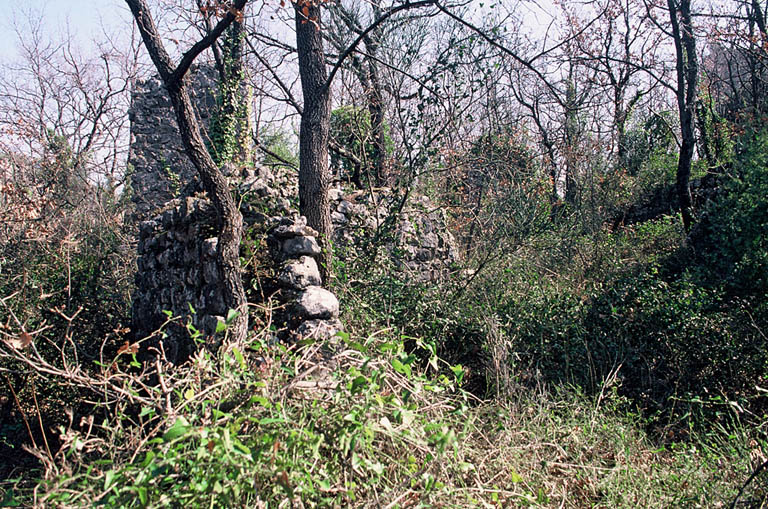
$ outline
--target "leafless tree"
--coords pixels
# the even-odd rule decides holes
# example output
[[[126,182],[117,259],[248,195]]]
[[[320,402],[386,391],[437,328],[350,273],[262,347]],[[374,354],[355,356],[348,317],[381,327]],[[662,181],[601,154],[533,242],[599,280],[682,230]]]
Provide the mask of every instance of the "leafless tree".
[[[675,92],[680,120],[681,136],[681,144],[676,176],[676,186],[684,226],[687,232],[691,228],[693,219],[692,212],[692,201],[689,182],[695,146],[695,109],[698,96],[698,81],[699,77],[698,58],[696,51],[696,42],[692,20],[691,0],[667,0],[667,5],[672,37],[675,46],[676,72],[677,82]]]
[[[129,86],[137,68],[137,53],[120,49],[108,39],[96,46],[96,56],[84,56],[70,33],[57,41],[49,36],[41,18],[30,17],[17,27],[20,52],[18,59],[4,64],[0,75],[0,185],[3,189],[1,209],[4,241],[8,241],[10,235],[61,236],[66,229],[61,223],[76,214],[94,219],[107,213],[108,201],[114,202],[124,183],[124,160],[128,142],[126,111],[129,99]],[[85,207],[90,207],[90,213],[84,213]]]
[[[626,134],[628,122],[633,112],[643,98],[659,85],[664,76],[660,63],[660,50],[663,46],[663,34],[656,30],[645,14],[645,7],[637,0],[608,0],[597,8],[603,12],[603,16],[593,29],[576,39],[579,52],[578,58],[595,71],[596,85],[606,90],[606,95],[610,98],[608,111],[611,121],[609,127],[611,151],[618,166],[625,164],[627,149]],[[571,26],[578,27],[578,14],[574,12],[567,15],[574,21]]]

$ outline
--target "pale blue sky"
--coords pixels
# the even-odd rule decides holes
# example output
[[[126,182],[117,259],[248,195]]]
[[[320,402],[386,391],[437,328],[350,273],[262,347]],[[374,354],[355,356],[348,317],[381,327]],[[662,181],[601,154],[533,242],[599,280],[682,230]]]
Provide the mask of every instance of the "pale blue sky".
[[[17,45],[17,37],[14,27],[14,21],[23,26],[27,25],[27,14],[32,12],[34,17],[42,15],[47,32],[51,34],[53,39],[58,39],[57,35],[66,33],[68,25],[70,33],[74,35],[79,45],[88,47],[92,39],[102,39],[102,24],[111,32],[117,31],[124,32],[131,17],[123,0],[0,0],[0,11],[3,15],[0,19],[0,56],[3,60],[15,57]]]

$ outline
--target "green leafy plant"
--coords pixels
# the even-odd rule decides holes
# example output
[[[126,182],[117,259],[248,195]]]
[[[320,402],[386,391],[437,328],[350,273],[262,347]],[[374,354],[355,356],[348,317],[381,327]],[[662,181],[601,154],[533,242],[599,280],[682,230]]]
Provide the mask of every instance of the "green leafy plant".
[[[361,164],[360,168],[356,167],[356,163],[351,159],[331,150],[331,165],[338,174],[340,179],[357,183],[358,185],[373,174],[374,156],[374,144],[370,113],[365,109],[353,106],[343,106],[332,111],[330,123],[330,136],[342,147],[356,158]],[[391,155],[393,148],[393,142],[389,134],[389,127],[386,121],[383,127],[385,142],[385,156]]]

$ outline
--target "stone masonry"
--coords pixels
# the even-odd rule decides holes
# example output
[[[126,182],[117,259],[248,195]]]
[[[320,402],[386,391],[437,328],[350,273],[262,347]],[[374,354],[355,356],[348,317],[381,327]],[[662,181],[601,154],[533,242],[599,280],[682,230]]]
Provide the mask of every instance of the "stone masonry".
[[[158,76],[135,83],[129,112],[131,139],[128,162],[131,173],[132,196],[137,221],[149,219],[155,211],[172,199],[189,193],[187,187],[195,185],[197,172],[183,149],[175,117],[170,100]],[[207,65],[193,67],[190,91],[197,115],[203,126],[207,126],[216,106],[215,92],[216,84],[214,67]]]
[[[216,332],[219,323],[225,323],[228,311],[222,299],[222,283],[216,260],[218,240],[215,235],[215,214],[212,204],[203,194],[170,200],[159,214],[139,224],[138,263],[133,309],[133,331],[137,339],[150,338],[149,344],[157,348],[161,342],[166,356],[173,363],[183,362],[199,347],[191,338],[197,330],[199,343],[214,351],[220,346],[221,334]],[[251,179],[254,189],[262,190],[242,206],[247,229],[264,237],[269,248],[269,257],[265,267],[267,280],[258,283],[269,291],[263,296],[265,301],[274,300],[281,311],[275,313],[274,340],[290,341],[310,337],[326,340],[343,328],[339,320],[339,303],[334,294],[323,288],[317,260],[321,252],[315,231],[306,225],[306,219],[295,213],[283,216],[253,212],[259,202],[266,211],[276,204],[287,206],[276,189],[261,186],[269,179],[267,169],[262,169],[262,179]],[[245,182],[253,170],[244,170]]]
[[[162,347],[170,362],[181,363],[202,345],[214,351],[222,340],[217,328],[228,314],[222,299],[221,279],[216,260],[218,243],[214,208],[196,184],[196,172],[182,149],[170,104],[160,81],[155,78],[138,83],[132,99],[130,160],[134,168],[132,181],[136,218],[139,222],[138,267],[133,303],[132,329],[137,340],[148,338],[148,346]],[[277,342],[313,337],[324,342],[341,330],[338,299],[323,286],[317,262],[321,253],[316,233],[296,211],[297,177],[291,170],[273,171],[265,167],[247,165],[237,168],[231,165],[223,169],[229,178],[252,241],[254,235],[264,239],[269,251],[256,283],[261,289],[262,303],[277,302],[271,332]],[[383,242],[399,271],[415,283],[440,279],[458,258],[458,249],[447,227],[443,211],[433,206],[426,197],[417,197],[409,202]],[[330,190],[335,244],[356,248],[378,235],[392,211],[391,192],[383,188],[369,193],[344,191],[339,188]],[[212,114],[214,84],[209,71],[193,77],[197,106],[204,125]]]

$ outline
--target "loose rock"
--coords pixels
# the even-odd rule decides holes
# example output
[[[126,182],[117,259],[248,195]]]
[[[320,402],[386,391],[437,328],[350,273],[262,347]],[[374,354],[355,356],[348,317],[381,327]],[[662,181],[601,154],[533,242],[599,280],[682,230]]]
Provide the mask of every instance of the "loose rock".
[[[339,303],[335,295],[329,291],[318,286],[310,286],[303,291],[296,300],[296,311],[299,316],[310,319],[322,319],[337,318],[339,314]]]
[[[280,284],[286,287],[296,289],[304,289],[310,286],[319,286],[321,283],[321,278],[317,264],[313,257],[303,256],[298,260],[291,260],[284,266],[278,277]]]

